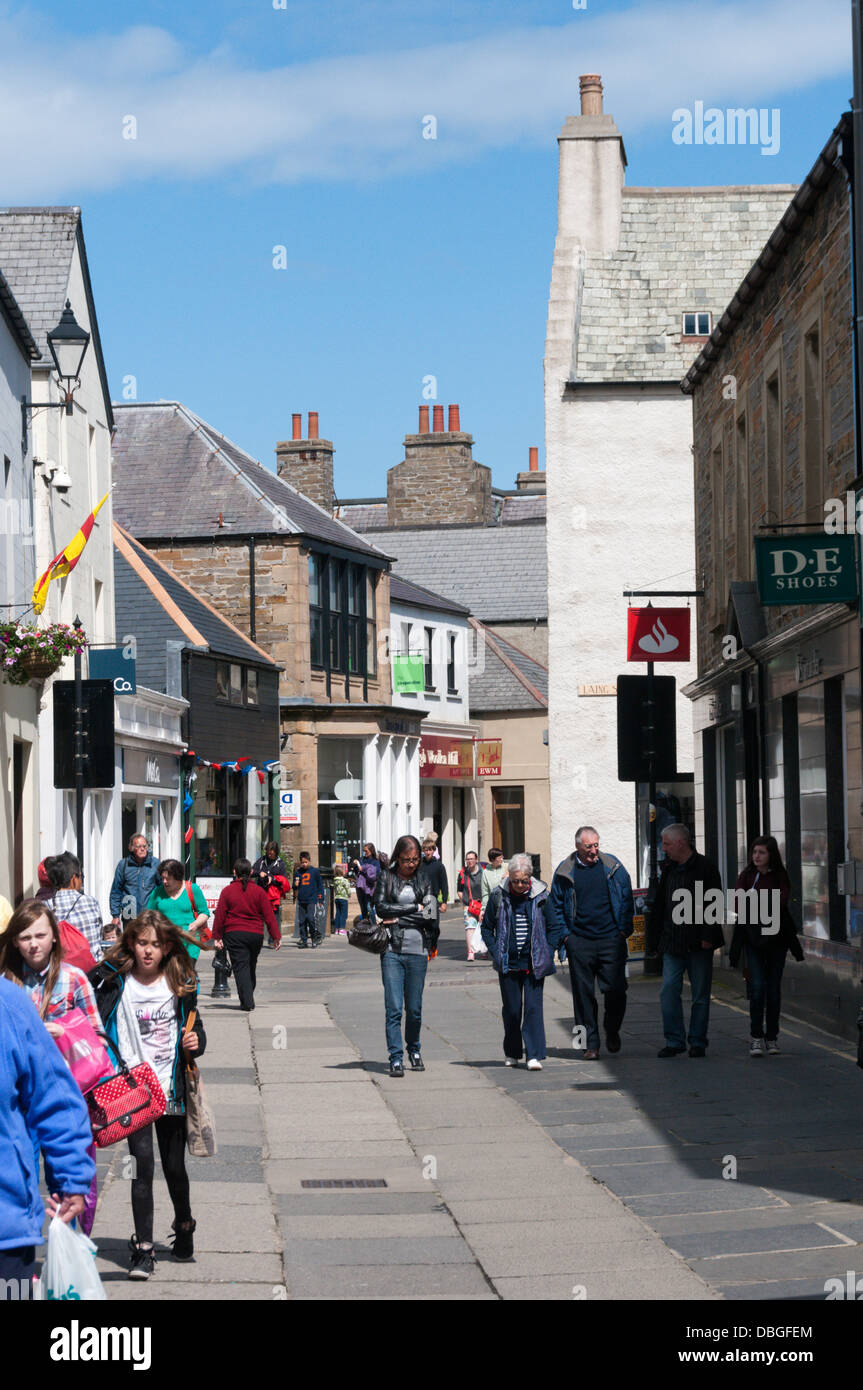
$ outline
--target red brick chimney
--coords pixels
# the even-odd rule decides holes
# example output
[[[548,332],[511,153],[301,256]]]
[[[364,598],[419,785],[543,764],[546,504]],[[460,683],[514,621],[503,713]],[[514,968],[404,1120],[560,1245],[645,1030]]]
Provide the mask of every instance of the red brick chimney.
[[[529,449],[529,471],[534,472],[538,471],[538,446],[531,446]]]
[[[538,446],[529,446],[529,465],[528,470],[519,472],[516,478],[516,487],[519,493],[529,492],[538,495],[544,495],[546,490],[546,475],[544,470],[540,470],[538,459]]]
[[[442,405],[436,404],[433,407],[433,424],[432,429],[434,433],[444,433],[444,414]]]
[[[448,432],[453,433],[460,433],[459,404],[450,404],[448,408]]]
[[[419,405],[419,422],[418,433],[423,434],[429,433],[429,409],[428,405]]]
[[[308,438],[301,439],[302,414],[292,414],[292,440],[277,442],[276,449],[277,470],[279,476],[324,509],[331,516],[333,509],[334,490],[333,479],[333,464],[334,446],[332,442],[318,437],[318,411],[308,413]]]

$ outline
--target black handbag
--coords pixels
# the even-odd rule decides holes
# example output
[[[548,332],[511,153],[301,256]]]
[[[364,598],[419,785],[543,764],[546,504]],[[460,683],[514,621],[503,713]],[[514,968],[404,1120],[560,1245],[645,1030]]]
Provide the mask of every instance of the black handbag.
[[[356,918],[353,925],[347,929],[347,938],[350,945],[377,955],[383,955],[387,950],[389,943],[389,933],[386,927],[379,922],[374,923],[360,918]]]

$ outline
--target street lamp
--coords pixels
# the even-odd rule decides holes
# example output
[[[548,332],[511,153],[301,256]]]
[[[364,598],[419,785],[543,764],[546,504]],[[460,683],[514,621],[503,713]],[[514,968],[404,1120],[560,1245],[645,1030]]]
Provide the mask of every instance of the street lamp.
[[[74,390],[80,383],[80,370],[92,336],[77,323],[68,298],[59,321],[53,330],[47,333],[47,341],[58,379],[57,383],[63,394],[63,399],[59,401],[33,402],[21,397],[22,417],[22,441],[25,454],[27,450],[27,429],[28,411],[56,408],[64,409],[67,416],[73,415]]]
[[[48,345],[60,381],[61,389],[65,392],[64,403],[67,416],[71,416],[74,392],[71,384],[80,385],[80,369],[90,341],[90,334],[77,323],[68,298],[57,326],[47,334]]]

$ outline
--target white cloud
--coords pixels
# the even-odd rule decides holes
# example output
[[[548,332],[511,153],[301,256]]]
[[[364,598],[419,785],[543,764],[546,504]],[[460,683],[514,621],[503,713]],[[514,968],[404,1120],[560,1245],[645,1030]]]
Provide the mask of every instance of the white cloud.
[[[769,0],[695,7],[687,4],[639,5],[626,13],[574,12],[561,26],[529,27],[415,49],[328,58],[269,70],[253,69],[222,46],[207,54],[190,54],[165,30],[138,26],[118,35],[64,40],[44,28],[29,32],[16,22],[0,22],[0,51],[4,55],[0,118],[5,135],[0,148],[0,184],[5,202],[80,200],[85,193],[148,178],[188,181],[227,175],[264,183],[367,178],[475,156],[488,148],[546,142],[556,134],[565,116],[578,112],[578,74],[591,70],[603,74],[607,107],[626,134],[671,120],[671,110],[701,97],[708,104],[772,105],[816,82],[851,70],[848,0]],[[421,133],[422,116],[435,114],[439,125],[433,156]],[[123,117],[137,119],[137,140],[123,139]]]

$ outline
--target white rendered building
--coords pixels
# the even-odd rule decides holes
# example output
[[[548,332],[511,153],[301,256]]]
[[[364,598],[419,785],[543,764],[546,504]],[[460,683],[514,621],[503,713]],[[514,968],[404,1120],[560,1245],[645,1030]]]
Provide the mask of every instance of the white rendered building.
[[[597,827],[603,848],[620,856],[636,881],[642,875],[636,847],[635,784],[618,782],[615,683],[619,673],[644,674],[646,666],[626,663],[626,609],[648,601],[623,598],[623,589],[695,589],[691,404],[681,392],[680,382],[795,191],[782,187],[626,188],[624,141],[611,116],[603,114],[600,77],[581,77],[581,115],[568,118],[559,137],[559,207],[545,351],[545,404],[549,621],[549,745],[552,864],[571,852],[576,826],[587,822]],[[691,707],[678,691],[695,677],[694,621],[690,664],[661,663],[656,673],[676,676],[678,773],[693,774]]]

